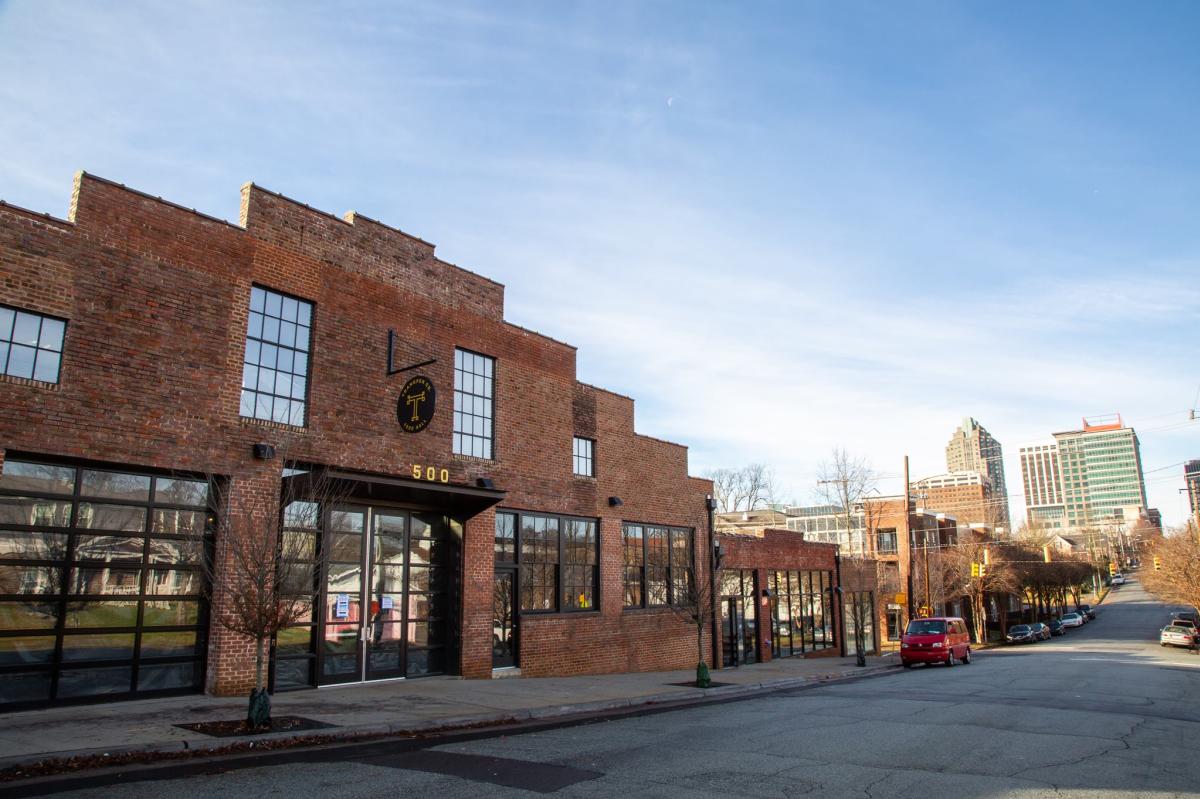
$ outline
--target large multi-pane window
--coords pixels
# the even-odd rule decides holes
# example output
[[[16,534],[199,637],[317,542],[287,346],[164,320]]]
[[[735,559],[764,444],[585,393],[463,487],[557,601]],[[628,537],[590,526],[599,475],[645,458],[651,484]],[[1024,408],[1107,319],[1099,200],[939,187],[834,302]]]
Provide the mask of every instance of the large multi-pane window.
[[[300,426],[305,425],[312,315],[312,303],[254,286],[252,291],[244,358],[240,416]]]
[[[512,562],[515,556],[519,573],[520,609],[527,612],[582,611],[598,609],[598,529],[596,520],[528,513],[498,512],[496,516],[495,550],[497,562]]]
[[[206,625],[202,562],[208,525],[208,483],[204,480],[9,458],[0,475],[0,706],[201,689]]]
[[[66,322],[60,319],[0,305],[0,374],[52,383],[58,383]]]
[[[573,474],[590,477],[595,477],[594,452],[595,442],[591,439],[579,437],[573,437]]]
[[[693,545],[693,532],[689,529],[627,523],[623,528],[624,572],[624,605],[628,608],[685,604],[692,583]]]
[[[877,552],[881,554],[893,554],[897,552],[897,534],[895,529],[883,529],[876,533]]]
[[[455,401],[453,427],[453,453],[488,459],[493,458],[494,386],[494,358],[459,349],[455,349]]]
[[[831,611],[833,573],[826,571],[775,571],[768,575],[772,596],[771,600],[773,635],[772,645],[774,657],[787,657],[805,652],[832,647],[835,643],[834,618]]]

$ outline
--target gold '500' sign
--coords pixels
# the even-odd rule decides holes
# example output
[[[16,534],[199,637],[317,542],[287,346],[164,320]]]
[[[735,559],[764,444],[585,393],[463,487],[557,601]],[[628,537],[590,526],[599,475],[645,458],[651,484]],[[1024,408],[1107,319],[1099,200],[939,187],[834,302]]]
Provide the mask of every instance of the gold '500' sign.
[[[412,464],[412,475],[414,479],[422,480],[432,482],[449,483],[449,472],[447,468],[438,468],[434,466],[425,466],[418,464]]]

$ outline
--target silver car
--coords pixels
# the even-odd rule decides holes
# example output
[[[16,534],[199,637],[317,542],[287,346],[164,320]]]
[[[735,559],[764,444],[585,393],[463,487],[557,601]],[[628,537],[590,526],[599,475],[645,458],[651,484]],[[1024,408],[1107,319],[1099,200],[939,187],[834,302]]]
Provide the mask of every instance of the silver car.
[[[1169,645],[1176,646],[1182,646],[1190,648],[1195,647],[1196,636],[1194,630],[1182,626],[1174,625],[1168,625],[1161,630],[1160,637],[1160,644],[1165,647]]]
[[[1071,612],[1063,615],[1061,618],[1062,623],[1064,627],[1077,627],[1082,626],[1085,622],[1079,613]]]

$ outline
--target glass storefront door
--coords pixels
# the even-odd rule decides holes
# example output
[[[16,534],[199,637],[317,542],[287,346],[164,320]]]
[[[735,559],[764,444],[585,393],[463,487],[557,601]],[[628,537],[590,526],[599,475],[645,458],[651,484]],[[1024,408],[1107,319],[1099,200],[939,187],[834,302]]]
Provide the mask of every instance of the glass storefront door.
[[[461,525],[445,516],[369,506],[345,505],[334,508],[329,515],[325,539],[329,554],[321,595],[318,646],[318,683],[322,685],[443,673],[447,669],[451,629],[451,585],[461,539]]]
[[[496,570],[494,576],[493,599],[493,668],[510,668],[516,666],[517,660],[516,612],[515,569]]]
[[[721,576],[721,604],[722,620],[723,660],[726,666],[753,663],[757,661],[757,630],[756,605],[757,599],[755,573],[750,570],[725,570]]]

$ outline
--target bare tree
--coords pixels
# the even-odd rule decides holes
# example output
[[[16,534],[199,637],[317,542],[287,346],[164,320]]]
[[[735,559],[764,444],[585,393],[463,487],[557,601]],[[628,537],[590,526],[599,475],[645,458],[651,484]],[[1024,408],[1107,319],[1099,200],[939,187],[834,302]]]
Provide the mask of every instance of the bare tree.
[[[670,607],[677,617],[695,627],[698,659],[696,670],[696,687],[707,688],[711,683],[709,670],[704,660],[703,634],[712,622],[714,589],[718,584],[716,575],[709,574],[705,569],[696,574],[694,570],[688,577],[686,589],[677,583],[674,587],[675,592],[682,592],[682,596],[675,596]]]
[[[1195,527],[1190,525],[1156,542],[1151,551],[1157,563],[1151,568],[1143,568],[1139,574],[1144,587],[1164,601],[1184,605],[1200,612],[1200,538]]]
[[[838,524],[841,539],[847,544],[844,556],[870,552],[869,543],[866,539],[869,526],[873,527],[881,510],[877,503],[868,503],[867,498],[875,492],[879,477],[866,459],[849,455],[844,449],[835,448],[827,461],[823,462],[819,468],[816,494],[821,502],[831,507]],[[854,533],[857,526],[861,539],[856,545]],[[855,525],[855,521],[860,519],[862,525]]]
[[[776,501],[775,477],[772,468],[760,463],[753,463],[737,468],[723,468],[710,471],[705,476],[713,481],[713,496],[717,503],[719,512],[729,512],[758,510],[771,504]]]
[[[215,546],[210,557],[203,558],[208,595],[214,609],[214,621],[230,632],[253,640],[255,655],[255,686],[250,695],[247,722],[252,729],[270,725],[270,701],[265,682],[270,641],[281,631],[310,617],[327,547],[319,539],[324,511],[345,498],[345,489],[320,469],[309,470],[287,461],[283,446],[278,448],[285,470],[279,496],[265,496],[257,492],[241,491],[227,480],[213,479],[209,488],[216,514]]]

